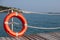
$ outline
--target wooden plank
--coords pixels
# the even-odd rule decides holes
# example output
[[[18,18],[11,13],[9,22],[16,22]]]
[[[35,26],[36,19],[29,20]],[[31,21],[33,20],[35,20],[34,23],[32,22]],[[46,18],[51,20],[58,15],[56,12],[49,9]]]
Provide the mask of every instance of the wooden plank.
[[[52,33],[41,33],[35,34],[25,35],[19,38],[7,37],[0,37],[0,40],[60,40],[60,32],[56,32]]]
[[[4,37],[0,37],[3,39],[1,40],[6,40],[6,38]]]

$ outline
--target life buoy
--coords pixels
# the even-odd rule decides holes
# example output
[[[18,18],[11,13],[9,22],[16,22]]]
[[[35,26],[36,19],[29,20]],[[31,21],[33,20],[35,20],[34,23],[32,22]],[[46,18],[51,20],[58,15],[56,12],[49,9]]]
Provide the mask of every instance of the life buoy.
[[[11,13],[10,13],[5,17],[4,22],[4,28],[6,32],[10,35],[14,37],[20,37],[21,36],[26,32],[27,28],[27,22],[23,15],[21,13],[13,12]],[[21,31],[17,32],[12,31],[9,26],[8,24],[9,20],[13,17],[17,17],[20,21],[21,19],[22,24],[22,28]]]

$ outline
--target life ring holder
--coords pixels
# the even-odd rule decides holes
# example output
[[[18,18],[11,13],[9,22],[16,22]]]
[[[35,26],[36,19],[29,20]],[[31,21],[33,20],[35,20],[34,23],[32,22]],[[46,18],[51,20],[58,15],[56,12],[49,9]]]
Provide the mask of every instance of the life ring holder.
[[[26,32],[27,28],[27,22],[23,15],[20,13],[14,12],[12,12],[8,14],[4,19],[4,28],[5,30],[10,36],[15,37],[20,37],[21,36]],[[8,24],[9,20],[13,17],[17,17],[20,21],[21,19],[22,24],[22,28],[21,31],[17,32],[12,31],[9,26]]]

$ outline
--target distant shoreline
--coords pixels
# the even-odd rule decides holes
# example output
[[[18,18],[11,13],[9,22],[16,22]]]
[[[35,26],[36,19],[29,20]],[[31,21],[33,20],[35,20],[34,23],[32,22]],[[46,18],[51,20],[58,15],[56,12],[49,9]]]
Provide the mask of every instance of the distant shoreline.
[[[0,12],[5,12],[11,10],[13,10],[17,12],[20,12],[20,9],[12,7],[10,7],[0,6]]]

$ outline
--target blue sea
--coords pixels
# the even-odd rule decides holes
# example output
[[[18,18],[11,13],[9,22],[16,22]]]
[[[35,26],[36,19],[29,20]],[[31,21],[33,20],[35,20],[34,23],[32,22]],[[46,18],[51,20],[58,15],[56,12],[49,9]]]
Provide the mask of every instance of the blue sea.
[[[23,14],[27,21],[29,26],[30,26],[43,27],[51,28],[52,27],[60,27],[60,15],[51,15],[39,14]],[[60,29],[58,29],[52,30],[54,29],[50,30],[45,30],[41,29],[29,28],[28,26],[28,28],[25,34],[31,34],[42,33],[55,32],[60,32]],[[4,19],[7,14],[7,12],[5,13],[0,13],[0,37],[9,36],[5,31],[4,28],[3,23]],[[14,24],[14,31],[20,31],[21,27],[21,25]],[[15,23],[16,22],[21,22],[16,18],[14,18]],[[11,24],[10,27],[11,29]],[[11,21],[11,20],[10,19],[10,21]]]

